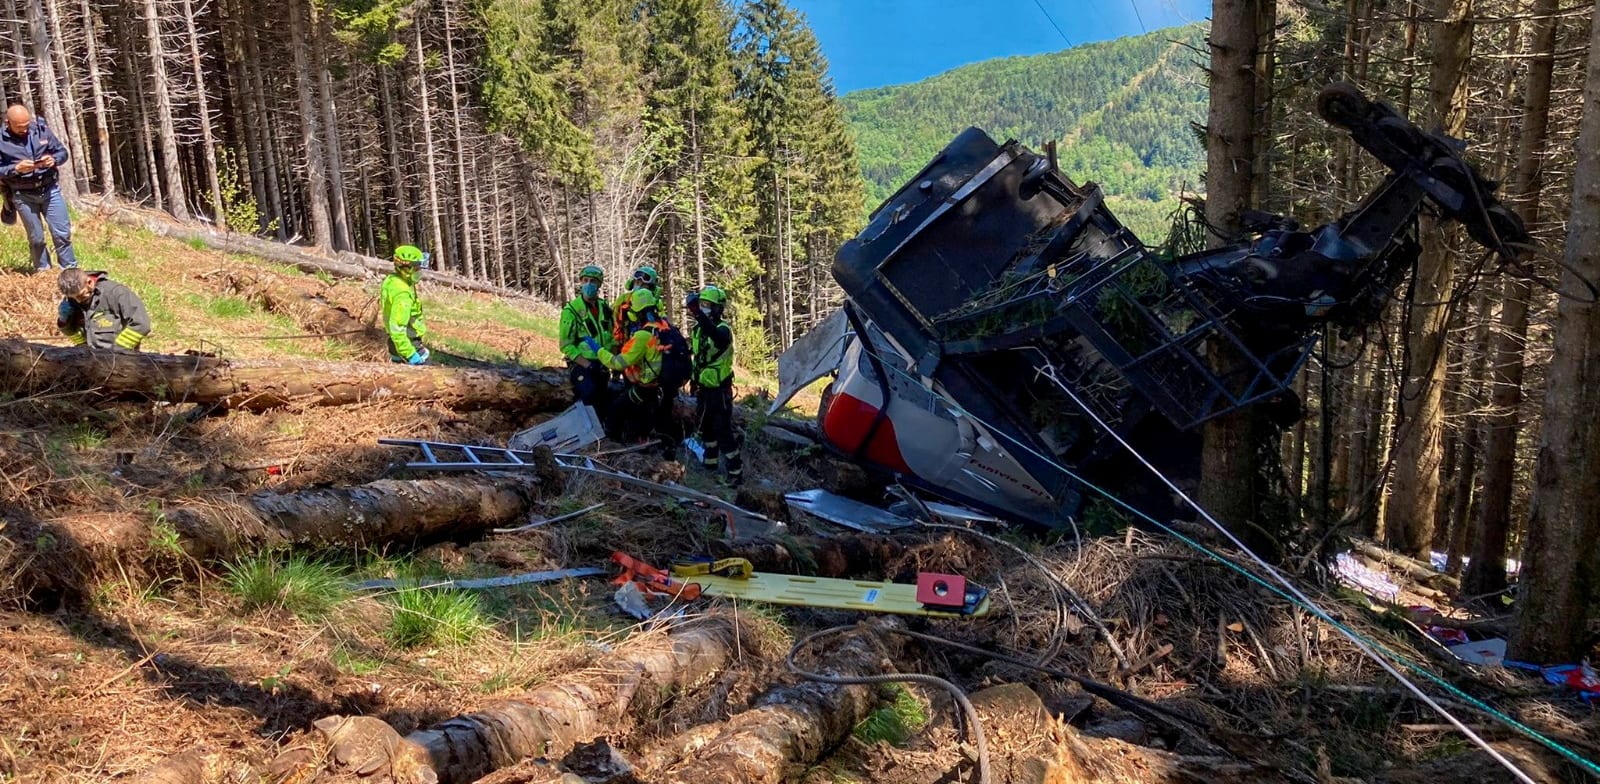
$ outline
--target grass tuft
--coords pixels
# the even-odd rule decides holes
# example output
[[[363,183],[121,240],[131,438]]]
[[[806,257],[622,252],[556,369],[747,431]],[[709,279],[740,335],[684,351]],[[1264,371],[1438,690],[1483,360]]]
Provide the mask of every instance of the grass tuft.
[[[853,733],[856,738],[869,745],[884,742],[896,745],[902,744],[928,724],[927,712],[922,703],[901,684],[888,684],[894,696],[890,703],[875,710],[854,728]]]
[[[238,297],[222,296],[208,300],[205,307],[207,313],[214,317],[226,319],[231,319],[247,317],[255,313],[255,308],[248,302]]]
[[[240,598],[248,611],[275,608],[281,608],[299,617],[310,619],[322,617],[348,598],[349,591],[344,570],[336,565],[303,556],[292,556],[285,561],[269,554],[245,557],[226,565],[224,577],[228,590]]]
[[[471,642],[487,629],[488,625],[476,596],[464,591],[411,588],[400,590],[391,596],[392,614],[390,623],[384,634],[391,645],[401,648],[460,645]]]

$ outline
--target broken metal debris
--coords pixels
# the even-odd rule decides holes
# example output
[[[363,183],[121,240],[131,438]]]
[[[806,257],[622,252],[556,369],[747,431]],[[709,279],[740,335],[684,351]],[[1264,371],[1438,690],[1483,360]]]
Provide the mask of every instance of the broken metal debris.
[[[407,580],[375,579],[357,583],[352,587],[357,590],[387,590],[400,588],[413,589],[452,589],[477,590],[556,581],[566,579],[607,575],[609,570],[599,567],[581,567],[575,568],[524,573],[491,578],[467,579],[443,579],[413,583]]]
[[[499,528],[493,529],[493,533],[515,533],[538,528],[543,526],[576,518],[605,506],[605,502],[600,502],[590,506],[552,518],[532,522],[522,526],[510,528]]]
[[[866,533],[883,534],[915,525],[914,521],[888,511],[846,498],[822,489],[812,489],[785,495],[785,500],[790,507],[829,522]]]
[[[508,440],[508,447],[514,450],[528,451],[541,446],[557,451],[571,452],[597,442],[606,436],[597,414],[591,406],[578,402],[562,413],[544,422],[515,434]]]
[[[727,538],[737,541],[783,534],[787,530],[784,523],[738,506],[713,495],[675,484],[650,481],[612,468],[588,456],[555,453],[556,466],[565,471],[599,477],[721,511],[728,525]],[[405,463],[405,467],[414,470],[454,471],[524,471],[533,469],[540,459],[532,452],[499,447],[403,439],[379,439],[381,445],[414,447],[422,453],[424,459]]]

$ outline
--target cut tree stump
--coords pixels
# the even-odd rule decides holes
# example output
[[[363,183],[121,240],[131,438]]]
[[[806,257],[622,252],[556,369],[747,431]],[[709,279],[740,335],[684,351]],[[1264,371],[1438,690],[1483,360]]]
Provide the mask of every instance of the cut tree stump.
[[[522,521],[542,490],[558,493],[563,484],[552,462],[531,474],[499,475],[465,475],[413,480],[381,480],[350,488],[319,488],[288,494],[263,492],[230,501],[170,509],[164,514],[183,539],[186,552],[200,560],[226,559],[240,553],[283,545],[343,548],[402,543],[417,543],[480,535],[493,528]]]
[[[663,784],[779,784],[797,769],[813,764],[846,739],[854,727],[880,703],[880,687],[869,685],[837,685],[806,681],[772,690],[758,698],[751,708],[719,723],[700,726],[652,745],[639,759],[640,780]],[[893,654],[883,646],[897,644],[895,635],[885,640],[866,632],[852,632],[826,647],[827,657],[814,670],[837,676],[868,676],[886,673]]]
[[[559,411],[571,405],[571,392],[565,370],[460,368],[379,363],[298,361],[291,363],[223,359],[214,357],[89,350],[79,347],[55,347],[13,340],[0,340],[0,391],[25,394],[95,391],[110,397],[138,397],[174,403],[189,403],[255,411],[287,407],[339,406],[384,399],[427,401],[459,410],[493,409],[529,412]]]

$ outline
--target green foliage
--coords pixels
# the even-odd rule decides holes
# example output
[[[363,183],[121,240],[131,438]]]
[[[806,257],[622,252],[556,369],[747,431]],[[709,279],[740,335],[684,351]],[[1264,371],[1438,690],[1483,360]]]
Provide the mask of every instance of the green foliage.
[[[66,441],[74,450],[83,451],[96,449],[103,445],[107,439],[107,435],[93,424],[88,422],[79,422],[71,426],[67,432]]]
[[[857,739],[869,745],[881,742],[900,745],[928,724],[928,715],[922,703],[901,684],[893,683],[886,687],[894,695],[889,704],[876,709],[854,728],[853,733]]]
[[[573,84],[582,65],[576,48],[578,20],[592,13],[570,2],[531,0],[477,0],[473,8],[484,35],[482,97],[488,109],[491,130],[511,134],[527,152],[546,163],[559,181],[582,188],[598,188],[601,183],[592,134],[574,121]]]
[[[209,315],[223,319],[230,319],[241,318],[253,315],[256,311],[255,307],[247,301],[237,297],[227,296],[220,296],[208,300],[205,305],[205,310]]]
[[[227,589],[241,600],[247,611],[279,608],[305,619],[312,620],[322,617],[347,599],[349,592],[344,569],[334,564],[300,555],[291,556],[285,560],[271,553],[243,557],[224,566],[224,583]]]
[[[868,182],[870,204],[879,204],[967,126],[984,127],[998,142],[1013,137],[1038,150],[1046,140],[1059,140],[1058,159],[1061,170],[1076,181],[1094,180],[1102,185],[1119,217],[1142,237],[1156,238],[1173,208],[1172,194],[1201,182],[1205,151],[1193,136],[1190,123],[1205,121],[1208,93],[1195,51],[1204,51],[1205,26],[1196,24],[1042,55],[999,59],[967,66],[911,84],[854,92],[842,99],[857,140],[861,174]]]
[[[270,221],[263,223],[259,206],[254,197],[243,184],[237,154],[230,148],[220,147],[217,152],[218,181],[224,209],[227,228],[231,231],[244,234],[271,233],[277,230],[279,221],[276,217]]]
[[[377,660],[366,657],[352,651],[346,645],[341,645],[333,649],[330,655],[330,660],[340,672],[358,676],[367,675],[378,671],[382,666],[382,662]]]
[[[385,638],[393,645],[400,648],[459,645],[471,642],[488,628],[476,596],[465,591],[407,588],[399,590],[389,597],[392,611],[391,621],[385,632]]]

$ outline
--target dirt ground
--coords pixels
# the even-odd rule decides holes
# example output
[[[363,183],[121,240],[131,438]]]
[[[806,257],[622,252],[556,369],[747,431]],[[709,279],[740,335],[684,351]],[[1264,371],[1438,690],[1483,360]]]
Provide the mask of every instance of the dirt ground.
[[[196,563],[171,537],[166,510],[243,496],[407,477],[397,451],[375,444],[385,437],[499,444],[534,418],[390,401],[339,408],[216,416],[175,406],[62,394],[0,402],[0,781],[93,782],[132,776],[184,750],[212,750],[263,765],[328,715],[372,715],[404,734],[561,678],[623,647],[642,627],[616,610],[608,582],[592,578],[478,592],[470,603],[481,624],[468,639],[397,645],[394,595],[343,591],[319,614],[251,601],[230,584],[230,563]],[[1156,753],[1241,761],[1287,781],[1421,781],[1425,775],[1500,782],[1504,776],[1326,627],[1174,541],[1137,532],[1089,541],[1038,532],[995,531],[989,536],[920,528],[890,539],[870,539],[787,513],[782,493],[829,484],[833,467],[817,450],[787,447],[753,432],[747,449],[751,482],[736,495],[702,472],[637,452],[608,457],[616,468],[687,484],[789,520],[790,533],[769,544],[797,571],[907,581],[920,571],[958,572],[991,588],[994,610],[982,620],[910,620],[905,627],[1092,679],[1184,715],[1203,728],[1153,720],[1057,676],[926,642],[908,642],[896,668],[946,677],[968,692],[1014,682],[1030,685],[1052,719],[1091,740],[1113,738]],[[605,564],[610,551],[623,550],[658,564],[727,547],[715,515],[580,476],[546,492],[528,515],[534,521],[604,503],[571,521],[524,531],[386,549],[315,553],[343,579],[469,577]],[[290,320],[234,300],[221,286],[225,270],[261,266],[92,220],[78,227],[87,267],[102,266],[145,293],[158,317],[149,352],[214,351],[227,356],[383,360],[383,349],[359,336],[308,340]],[[882,707],[840,744],[785,777],[806,782],[972,781],[971,753],[948,695],[919,685],[881,689]],[[743,630],[737,664],[723,680],[614,741],[625,752],[741,710],[774,683],[791,682],[781,661],[794,641],[810,631],[858,619],[853,613],[733,604]],[[1466,689],[1589,754],[1600,748],[1600,718],[1527,682],[1450,663],[1409,630],[1329,594],[1322,597],[1365,633],[1443,671]],[[440,346],[463,362],[550,362],[555,355],[549,313],[519,311],[481,295],[431,291],[433,332],[456,337]],[[0,271],[0,336],[51,340],[55,301],[51,277]],[[295,286],[371,322],[373,284],[323,279],[276,270]],[[1036,733],[998,725],[987,728],[993,756],[1014,761],[1040,741]],[[1576,772],[1491,730],[1490,735],[1556,780],[1578,780]],[[70,543],[17,535],[23,531],[73,531]],[[1140,781],[1192,780],[1151,773]],[[291,553],[252,557],[284,563]]]

